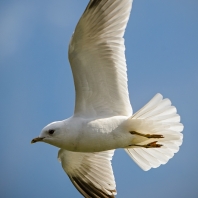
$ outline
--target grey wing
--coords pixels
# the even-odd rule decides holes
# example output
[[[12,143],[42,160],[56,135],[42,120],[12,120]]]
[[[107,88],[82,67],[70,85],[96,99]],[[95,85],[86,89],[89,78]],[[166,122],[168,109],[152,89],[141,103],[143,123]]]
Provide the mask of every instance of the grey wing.
[[[63,168],[74,185],[78,190],[81,194],[87,198],[100,198],[102,197],[107,198],[111,198],[115,197],[116,193],[116,186],[112,168],[111,164],[111,160],[114,153],[114,150],[107,151],[95,153],[89,153],[73,152],[62,149],[60,149],[58,154],[58,158],[61,163]]]

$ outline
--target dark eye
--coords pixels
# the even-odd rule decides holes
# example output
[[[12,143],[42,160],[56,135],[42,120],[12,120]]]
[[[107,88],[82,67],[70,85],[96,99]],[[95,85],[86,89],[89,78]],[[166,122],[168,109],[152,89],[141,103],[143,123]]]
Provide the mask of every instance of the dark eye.
[[[52,129],[51,130],[50,129],[48,133],[51,135],[56,131]]]

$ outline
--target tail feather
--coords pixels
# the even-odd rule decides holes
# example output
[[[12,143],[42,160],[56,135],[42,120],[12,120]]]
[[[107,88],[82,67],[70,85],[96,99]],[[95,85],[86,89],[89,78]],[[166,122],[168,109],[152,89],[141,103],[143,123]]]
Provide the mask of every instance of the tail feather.
[[[183,139],[183,133],[182,135],[183,126],[180,122],[180,116],[176,113],[177,111],[175,107],[171,105],[170,99],[163,99],[162,94],[156,94],[153,99],[152,99],[141,109],[133,115],[130,119],[130,131],[136,131],[143,134],[159,134],[164,136],[164,138],[147,138],[140,136],[136,135],[133,141],[133,144],[143,145],[148,144],[156,140],[158,144],[162,144],[163,146],[159,148],[146,148],[134,146],[125,149],[132,159],[145,171],[151,168],[156,168],[163,164],[167,163],[169,159],[173,157],[175,153],[179,151],[179,147],[182,143]]]
[[[148,103],[133,115],[134,118],[138,118],[139,116],[143,115],[151,109],[153,109],[160,103],[162,99],[162,95],[160,94],[156,94]]]

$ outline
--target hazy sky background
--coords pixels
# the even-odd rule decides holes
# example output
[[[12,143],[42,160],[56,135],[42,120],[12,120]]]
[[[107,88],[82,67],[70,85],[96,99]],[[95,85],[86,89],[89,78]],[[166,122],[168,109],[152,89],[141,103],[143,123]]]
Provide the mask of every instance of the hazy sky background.
[[[1,96],[0,105],[0,197],[5,198],[45,198],[81,197],[68,178],[57,159],[57,148],[43,143],[31,145],[30,140],[39,135],[42,128],[50,122],[67,118],[73,114],[74,104],[74,90],[73,79],[67,57],[68,44],[77,22],[85,8],[89,0],[36,0],[32,1],[18,0],[0,1],[0,92]],[[142,171],[129,157],[123,150],[116,151],[113,161],[113,166],[117,184],[118,198],[151,198],[198,198],[198,192],[198,129],[197,125],[198,113],[198,0],[134,0],[132,13],[125,34],[130,96],[134,111],[138,110],[158,92],[169,98],[177,108],[184,125],[184,142],[179,152],[167,164],[146,172]]]

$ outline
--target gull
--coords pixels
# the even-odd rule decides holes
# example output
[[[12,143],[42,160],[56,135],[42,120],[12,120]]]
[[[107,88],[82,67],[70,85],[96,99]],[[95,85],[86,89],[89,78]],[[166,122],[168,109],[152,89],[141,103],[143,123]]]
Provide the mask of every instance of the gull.
[[[184,126],[180,123],[180,118],[175,107],[171,105],[171,101],[158,93],[142,108],[137,112],[133,114],[128,92],[126,58],[125,57],[124,33],[130,14],[133,0],[90,0],[75,29],[69,45],[69,58],[74,80],[76,94],[74,115],[67,119],[51,123],[42,129],[39,137],[33,139],[31,143],[40,142],[44,142],[60,148],[58,154],[58,158],[71,181],[80,193],[87,198],[96,198],[100,197],[109,198],[113,198],[117,194],[116,189],[116,185],[111,163],[115,149],[124,149],[139,167],[146,171],[152,168],[157,168],[162,164],[166,164],[171,157],[178,151],[183,139],[182,131]]]

